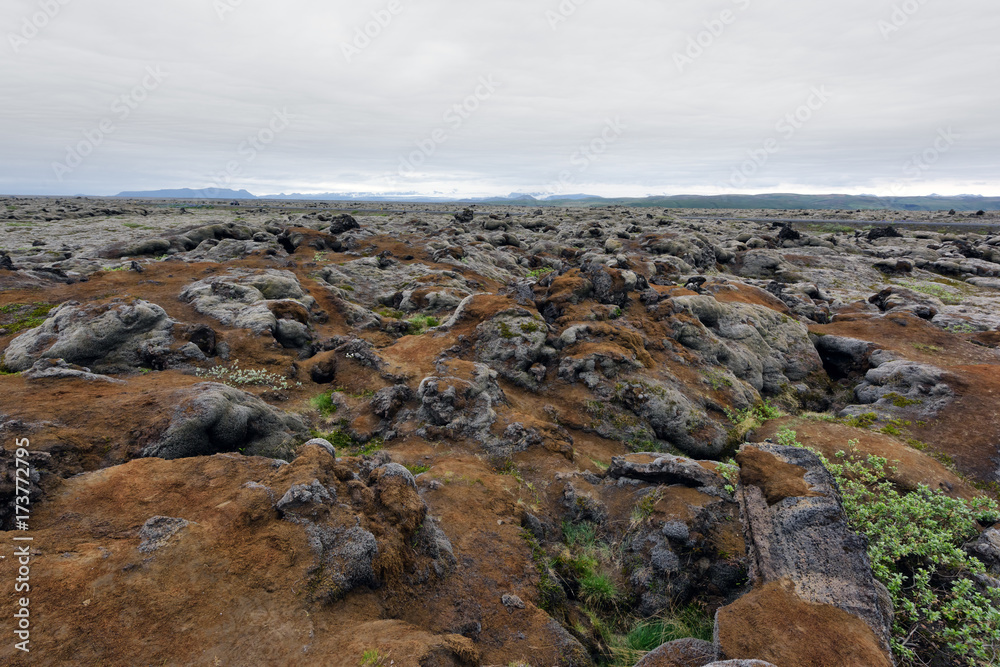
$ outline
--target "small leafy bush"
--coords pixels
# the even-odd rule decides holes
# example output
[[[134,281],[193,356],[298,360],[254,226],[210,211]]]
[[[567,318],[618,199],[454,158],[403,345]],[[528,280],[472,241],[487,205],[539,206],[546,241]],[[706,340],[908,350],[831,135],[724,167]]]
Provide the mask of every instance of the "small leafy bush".
[[[735,492],[735,487],[739,479],[740,469],[732,458],[725,462],[720,462],[716,464],[716,472],[727,481],[725,490],[731,494]]]
[[[412,335],[419,335],[430,328],[436,327],[440,325],[440,321],[438,318],[430,316],[416,316],[406,320],[409,325],[409,333]]]

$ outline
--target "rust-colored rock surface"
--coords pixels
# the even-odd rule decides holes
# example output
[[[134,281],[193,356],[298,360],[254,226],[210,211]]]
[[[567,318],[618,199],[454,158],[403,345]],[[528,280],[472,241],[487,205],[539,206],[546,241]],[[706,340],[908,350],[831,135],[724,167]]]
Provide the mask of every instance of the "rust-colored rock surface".
[[[858,450],[899,462],[891,480],[906,489],[924,483],[960,499],[981,495],[997,477],[1000,435],[997,330],[1000,325],[1000,236],[926,215],[933,229],[903,229],[903,237],[845,231],[874,223],[874,212],[843,212],[843,225],[831,227],[774,212],[675,211],[620,207],[585,208],[259,201],[248,207],[118,199],[0,197],[8,223],[0,243],[0,542],[30,535],[30,592],[0,586],[5,610],[30,593],[32,664],[346,665],[395,666],[517,665],[582,667],[609,661],[635,627],[684,614],[704,640],[719,609],[721,645],[730,657],[794,664],[881,664],[889,617],[871,577],[860,540],[848,532],[830,480],[808,455],[766,445],[743,448],[739,483],[725,462],[748,440],[780,439],[782,427],[831,456],[856,439]],[[711,661],[705,644],[691,639],[650,654],[648,660]],[[15,502],[26,490],[32,503],[26,531],[19,528]],[[11,583],[21,563],[0,558],[0,581]],[[0,645],[0,664],[23,657],[8,643]],[[974,549],[992,554],[988,535]]]

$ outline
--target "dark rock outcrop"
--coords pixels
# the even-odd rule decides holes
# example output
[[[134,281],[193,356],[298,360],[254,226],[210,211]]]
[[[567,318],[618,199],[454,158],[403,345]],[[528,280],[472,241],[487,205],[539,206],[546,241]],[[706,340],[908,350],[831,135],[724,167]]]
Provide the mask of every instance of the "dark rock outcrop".
[[[213,383],[201,383],[176,392],[173,397],[175,407],[169,423],[164,432],[142,449],[142,456],[170,459],[237,451],[274,458],[288,457],[295,441],[306,429],[299,418],[281,413],[254,396],[224,385]]]
[[[827,657],[811,664],[838,665],[892,665],[889,643],[893,615],[888,593],[873,577],[864,538],[850,530],[834,479],[816,455],[804,449],[765,444],[744,444],[736,458],[741,468],[738,494],[754,591],[719,611],[715,627],[720,657],[763,658],[781,664],[804,664],[801,657],[818,651]],[[823,647],[816,646],[818,636],[823,636]]]

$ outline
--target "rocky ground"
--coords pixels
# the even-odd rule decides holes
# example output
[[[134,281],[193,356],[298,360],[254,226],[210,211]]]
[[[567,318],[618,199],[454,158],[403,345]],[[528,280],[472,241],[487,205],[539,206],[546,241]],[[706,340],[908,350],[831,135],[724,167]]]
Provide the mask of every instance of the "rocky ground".
[[[31,658],[39,664],[372,665],[704,665],[731,658],[744,665],[956,664],[957,655],[916,628],[904,642],[918,657],[898,653],[899,619],[842,502],[841,487],[815,453],[790,445],[789,428],[802,444],[833,459],[849,447],[894,461],[890,484],[906,491],[926,485],[950,498],[974,501],[1000,489],[1000,220],[988,214],[526,208],[317,203],[185,204],[164,201],[0,198],[0,428],[4,543],[13,540],[17,440],[31,441]],[[1000,536],[982,517],[965,548],[1000,574]],[[0,559],[0,579],[14,581],[17,563]],[[988,596],[1000,583],[984,573],[976,584]],[[0,648],[5,663],[20,655],[9,641]],[[7,585],[5,606],[19,597]]]

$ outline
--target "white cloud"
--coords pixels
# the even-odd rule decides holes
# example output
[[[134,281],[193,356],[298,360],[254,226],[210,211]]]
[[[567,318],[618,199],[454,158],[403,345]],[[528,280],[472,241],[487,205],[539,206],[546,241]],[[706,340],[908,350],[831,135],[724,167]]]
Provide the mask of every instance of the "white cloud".
[[[234,159],[243,161],[230,186],[261,194],[282,191],[444,191],[458,195],[542,191],[569,169],[572,190],[607,195],[717,192],[752,151],[775,134],[776,121],[798,108],[814,86],[828,86],[832,97],[747,180],[742,191],[1000,193],[1000,128],[994,116],[1000,98],[995,69],[1000,57],[1000,7],[987,0],[926,0],[886,37],[878,22],[892,19],[897,0],[851,0],[822,4],[772,0],[720,0],[666,4],[648,0],[582,1],[553,30],[545,11],[559,11],[560,0],[488,0],[466,5],[436,0],[393,0],[400,7],[349,63],[341,47],[386,12],[391,0],[353,2],[226,0],[232,8],[220,19],[213,0],[180,0],[166,5],[90,0],[8,0],[0,9],[0,23],[6,31],[0,50],[0,81],[5,101],[0,113],[0,192],[107,195],[121,190],[205,186]],[[139,85],[148,66],[160,67],[170,75],[70,174],[59,183],[52,167],[110,112],[113,101]],[[447,110],[473,93],[484,75],[503,83],[422,164],[415,177],[398,178],[399,161],[440,125]],[[572,157],[615,116],[629,129],[581,172]],[[291,124],[249,162],[238,150],[282,108],[290,114]],[[948,126],[962,137],[917,177],[904,166]],[[21,34],[25,22],[54,2],[60,8],[29,40]],[[703,51],[679,72],[674,57],[700,37]],[[716,20],[730,11],[722,31]]]

